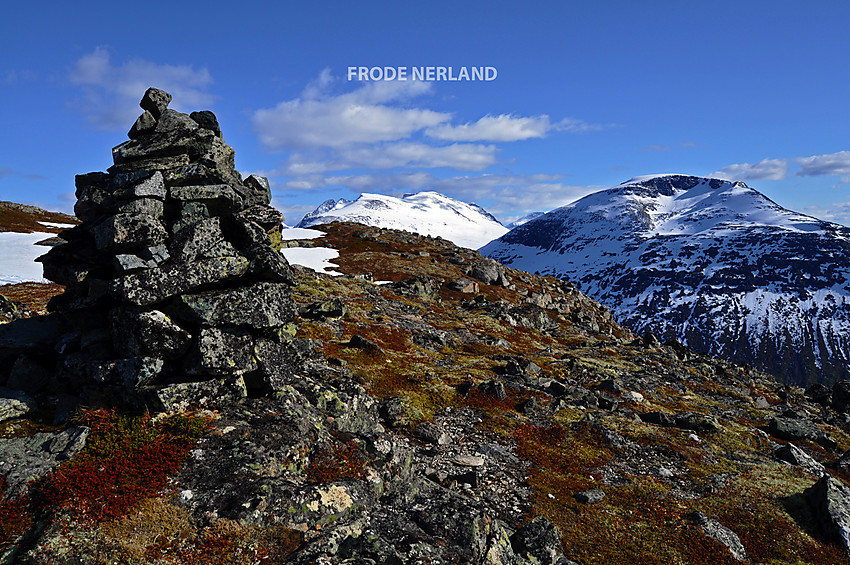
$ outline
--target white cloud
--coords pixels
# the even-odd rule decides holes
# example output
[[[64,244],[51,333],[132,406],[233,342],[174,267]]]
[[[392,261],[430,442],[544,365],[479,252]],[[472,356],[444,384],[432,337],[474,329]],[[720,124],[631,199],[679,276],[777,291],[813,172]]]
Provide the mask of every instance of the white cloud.
[[[424,132],[433,138],[450,141],[482,141],[509,142],[535,138],[541,138],[551,131],[566,131],[577,133],[602,129],[606,127],[598,124],[590,124],[582,120],[567,118],[553,124],[548,115],[531,116],[527,117],[502,114],[497,116],[488,115],[481,118],[477,122],[459,125],[443,124],[428,129]]]
[[[427,129],[425,133],[429,136],[438,139],[450,141],[488,141],[505,142],[544,137],[551,128],[549,116],[545,115],[529,117],[523,117],[504,114],[497,116],[486,115],[476,122],[456,126],[444,124]]]
[[[342,148],[329,155],[315,155],[300,153],[292,154],[282,172],[289,175],[302,175],[359,168],[372,169],[413,168],[431,168],[446,167],[458,170],[475,171],[483,170],[497,162],[496,156],[497,148],[493,145],[467,144],[456,143],[448,146],[434,146],[412,141],[399,141],[401,142],[367,145],[363,144],[348,148]]]
[[[307,87],[300,98],[282,102],[273,108],[256,110],[253,117],[253,126],[263,144],[271,150],[286,150],[310,148],[342,148],[358,144],[400,140],[409,137],[416,131],[442,123],[451,118],[449,114],[424,109],[394,107],[385,103],[396,102],[422,94],[430,89],[430,84],[418,81],[371,83],[353,92],[333,97],[324,96],[324,92],[333,79],[326,68],[319,78]]]
[[[134,59],[117,66],[111,62],[109,50],[99,46],[91,53],[80,58],[69,73],[70,82],[84,89],[83,96],[72,103],[73,107],[84,114],[88,120],[98,128],[107,130],[128,129],[141,112],[138,104],[147,88],[152,86],[170,92],[174,100],[170,106],[176,109],[189,108],[195,109],[212,106],[213,98],[206,90],[212,82],[211,74],[204,68],[198,69],[185,65],[158,64],[141,59]]]
[[[796,174],[798,176],[810,176],[833,175],[841,176],[843,182],[850,182],[850,151],[841,151],[836,153],[812,156],[805,158],[795,159],[801,168]]]
[[[765,159],[755,164],[745,163],[733,164],[711,174],[711,176],[733,181],[760,180],[781,180],[786,178],[788,170],[788,159]]]

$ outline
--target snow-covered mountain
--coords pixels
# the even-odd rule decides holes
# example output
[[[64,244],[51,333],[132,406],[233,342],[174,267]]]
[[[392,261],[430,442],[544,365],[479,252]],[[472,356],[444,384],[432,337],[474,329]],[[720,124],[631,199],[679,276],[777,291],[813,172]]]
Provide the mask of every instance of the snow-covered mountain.
[[[507,224],[506,227],[510,230],[525,224],[532,220],[537,218],[545,214],[545,212],[533,212],[524,216],[523,216],[516,220]]]
[[[694,349],[763,368],[794,384],[850,378],[850,229],[785,209],[743,183],[681,175],[654,176],[642,177],[590,195],[529,222],[481,248],[482,253],[517,268],[571,279],[587,294],[612,307],[617,320],[639,332],[652,331],[663,339],[677,339]]]
[[[303,218],[297,227],[305,228],[325,223],[348,221],[377,227],[410,231],[422,235],[439,236],[460,246],[476,249],[509,231],[499,221],[480,206],[463,202],[435,192],[426,191],[414,194],[406,194],[401,198],[376,194],[361,194],[355,201],[339,200],[328,200]]]

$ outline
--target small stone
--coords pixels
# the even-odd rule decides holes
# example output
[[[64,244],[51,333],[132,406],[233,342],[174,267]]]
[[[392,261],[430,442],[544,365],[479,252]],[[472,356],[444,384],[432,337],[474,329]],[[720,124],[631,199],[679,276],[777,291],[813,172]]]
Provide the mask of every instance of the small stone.
[[[152,131],[156,125],[156,119],[150,111],[146,111],[139,116],[127,134],[130,139],[135,139],[141,135]]]
[[[641,393],[634,391],[629,391],[621,396],[622,399],[628,402],[638,403],[642,403],[645,399]]]
[[[501,381],[492,380],[478,385],[478,390],[485,396],[495,397],[498,400],[502,401],[507,399],[507,392],[504,385]]]
[[[817,477],[823,476],[826,472],[824,466],[792,443],[789,443],[777,449],[774,454],[776,458],[780,460],[802,468],[807,472]]]
[[[202,111],[196,111],[189,114],[189,117],[197,123],[202,128],[213,131],[217,136],[221,136],[221,130],[215,114],[207,110]]]
[[[329,300],[321,301],[312,303],[300,309],[298,314],[303,318],[320,320],[325,319],[335,319],[342,318],[346,314],[348,309],[340,298],[336,297]]]
[[[24,416],[35,410],[36,406],[34,400],[28,395],[22,391],[10,389],[5,387],[0,387],[0,422],[7,420]]]
[[[485,458],[481,456],[469,455],[457,455],[453,461],[457,464],[463,466],[474,467],[478,467],[483,466],[485,462]]]
[[[448,283],[448,288],[455,291],[463,293],[479,293],[479,286],[478,282],[465,278],[459,278]]]
[[[245,195],[246,205],[256,205],[254,204],[267,205],[271,203],[271,194],[270,185],[268,179],[259,175],[251,174],[243,182],[245,189]]]
[[[747,561],[748,558],[745,549],[738,536],[733,531],[726,527],[716,520],[698,511],[693,513],[689,516],[702,530],[706,535],[718,541],[727,547],[734,558],[740,561]]]
[[[599,502],[606,496],[603,490],[593,489],[577,493],[574,497],[578,502],[586,504],[590,504]]]
[[[166,109],[172,98],[170,94],[164,91],[151,87],[145,93],[140,103],[141,108],[151,113],[154,118],[158,119]]]
[[[346,346],[353,348],[362,349],[369,352],[376,353],[383,353],[383,350],[375,343],[367,338],[364,337],[359,334],[354,334],[350,339]]]
[[[414,436],[422,440],[435,445],[447,445],[451,440],[450,436],[438,426],[431,422],[420,422],[414,430]]]

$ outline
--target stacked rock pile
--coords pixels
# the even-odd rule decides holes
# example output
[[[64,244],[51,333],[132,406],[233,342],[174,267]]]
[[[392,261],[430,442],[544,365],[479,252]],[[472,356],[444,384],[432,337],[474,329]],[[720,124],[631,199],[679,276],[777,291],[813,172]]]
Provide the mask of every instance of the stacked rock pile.
[[[295,306],[287,288],[295,282],[291,269],[280,251],[281,214],[270,205],[271,195],[268,180],[253,174],[243,180],[234,167],[234,150],[223,141],[215,114],[205,111],[184,114],[167,108],[171,95],[151,87],[140,102],[144,112],[128,132],[129,140],[113,149],[114,165],[107,171],[77,176],[75,213],[83,223],[61,235],[66,241],[39,259],[43,264],[45,277],[67,288],[48,305],[51,310],[61,312],[73,329],[60,338],[55,386],[64,382],[73,390],[87,390],[88,401],[100,394],[121,391],[147,391],[167,409],[175,385],[206,382],[245,394],[266,394],[287,378],[287,342],[294,333]]]

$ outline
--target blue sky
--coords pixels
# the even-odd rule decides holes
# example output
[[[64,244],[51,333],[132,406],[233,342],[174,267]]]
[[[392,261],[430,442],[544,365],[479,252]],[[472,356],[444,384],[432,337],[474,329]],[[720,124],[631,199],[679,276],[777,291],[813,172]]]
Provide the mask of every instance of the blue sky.
[[[590,192],[640,175],[670,172],[741,179],[788,208],[850,225],[850,38],[850,2],[831,0],[808,4],[786,0],[689,3],[679,1],[517,2],[158,2],[139,3],[18,4],[5,10],[0,34],[0,198],[68,211],[73,207],[73,176],[111,166],[110,148],[121,143],[140,110],[137,103],[148,85],[173,93],[172,107],[184,111],[211,109],[217,114],[226,141],[236,150],[238,170],[269,176],[277,205],[291,223],[327,198],[354,198],[362,192],[393,194],[433,190],[482,205],[505,222],[531,211],[552,209]],[[347,67],[494,67],[499,75],[493,81],[348,81]]]

